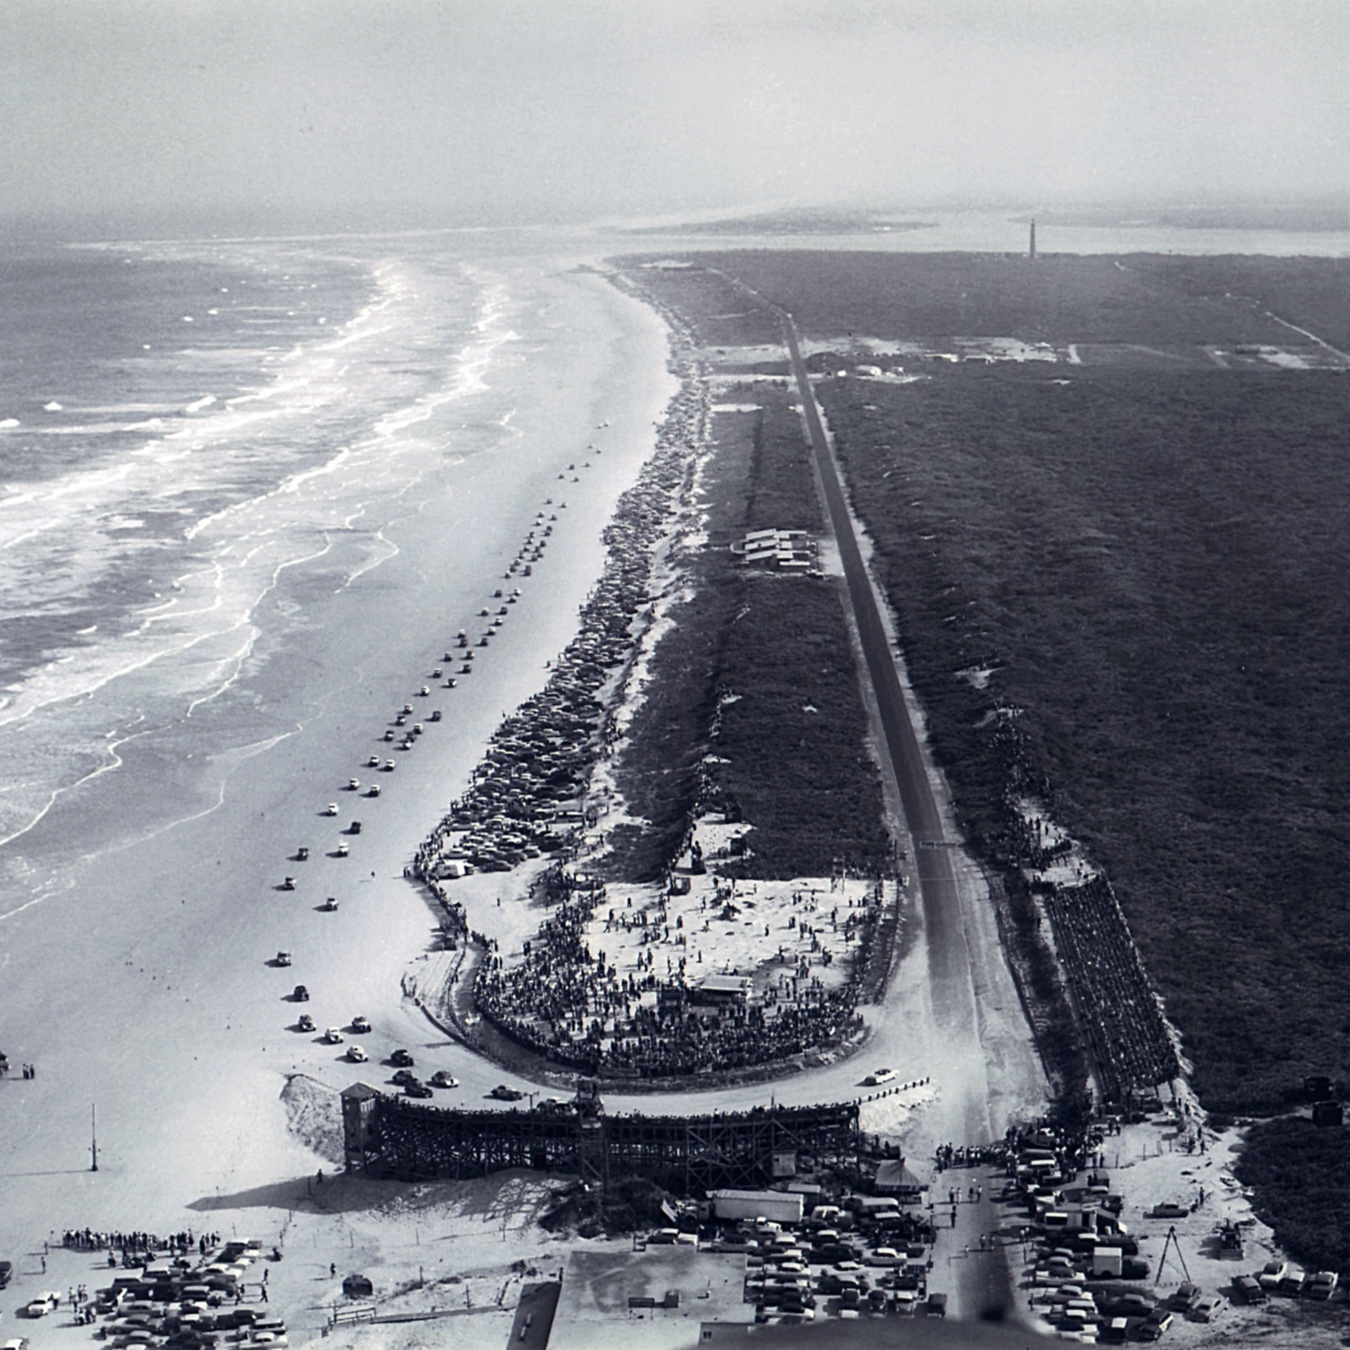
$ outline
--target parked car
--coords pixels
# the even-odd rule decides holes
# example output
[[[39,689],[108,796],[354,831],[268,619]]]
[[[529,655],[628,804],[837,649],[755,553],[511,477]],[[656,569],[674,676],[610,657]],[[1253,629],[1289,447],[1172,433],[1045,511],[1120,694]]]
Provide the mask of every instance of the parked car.
[[[1277,1287],[1279,1293],[1288,1296],[1296,1296],[1303,1292],[1307,1279],[1305,1272],[1295,1268],[1290,1268],[1280,1280]]]
[[[1303,1291],[1311,1297],[1322,1300],[1329,1300],[1338,1286],[1338,1274],[1333,1271],[1319,1271],[1312,1278],[1311,1284]]]
[[[1276,1289],[1288,1270],[1288,1261],[1277,1259],[1268,1260],[1256,1277],[1263,1289],[1270,1291]]]
[[[1224,1306],[1221,1300],[1217,1298],[1205,1298],[1196,1304],[1187,1315],[1189,1320],[1201,1323],[1211,1323],[1222,1311]]]
[[[333,1026],[326,1029],[324,1036],[325,1043],[332,1045],[342,1043],[344,1038],[340,1028]]]
[[[393,1065],[401,1067],[412,1067],[415,1062],[414,1058],[408,1050],[400,1048],[393,1051],[390,1056],[390,1061]]]
[[[62,1295],[58,1292],[44,1292],[24,1305],[21,1311],[21,1315],[31,1318],[40,1318],[58,1309]]]
[[[0,1260],[0,1289],[7,1287],[10,1282],[12,1275],[12,1263],[7,1260]]]
[[[292,1001],[299,1002],[305,1002],[309,1001],[310,996],[306,985],[298,984],[294,988],[292,994]]]
[[[275,965],[279,967],[288,967],[292,965],[292,954],[288,951],[277,951],[275,959]]]
[[[1202,1291],[1197,1285],[1188,1282],[1179,1286],[1167,1300],[1167,1304],[1173,1311],[1186,1312],[1202,1298]]]
[[[346,1058],[351,1062],[357,1063],[366,1062],[369,1058],[364,1048],[357,1043],[353,1043],[348,1046],[346,1053]]]
[[[369,1021],[364,1015],[357,1015],[352,1018],[350,1026],[353,1033],[363,1034],[371,1032],[371,1027]]]
[[[312,1015],[306,1012],[299,1015],[297,1025],[297,1029],[302,1032],[313,1032],[316,1028]]]
[[[1158,1219],[1175,1219],[1186,1218],[1190,1212],[1186,1207],[1172,1202],[1157,1203],[1146,1217]]]
[[[339,813],[339,808],[337,802],[330,802],[327,806],[324,814],[330,817],[336,817]]]

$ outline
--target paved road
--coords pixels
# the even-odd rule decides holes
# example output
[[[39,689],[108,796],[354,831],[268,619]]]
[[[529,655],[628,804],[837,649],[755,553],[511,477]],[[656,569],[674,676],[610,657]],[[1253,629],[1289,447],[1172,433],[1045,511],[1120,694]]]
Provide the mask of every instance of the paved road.
[[[926,763],[913,728],[887,634],[855,532],[835,460],[825,433],[791,318],[783,314],[784,331],[833,530],[837,542],[857,628],[905,818],[916,847],[913,870],[919,887],[929,947],[930,977],[940,985],[951,981],[969,983],[970,975],[964,940],[960,931],[960,906],[955,876],[945,844],[943,822],[929,782]]]

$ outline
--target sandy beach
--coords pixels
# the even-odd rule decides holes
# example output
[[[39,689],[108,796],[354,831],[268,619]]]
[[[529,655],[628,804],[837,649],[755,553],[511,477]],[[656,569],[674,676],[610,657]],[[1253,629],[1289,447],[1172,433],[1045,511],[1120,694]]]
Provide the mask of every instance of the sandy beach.
[[[427,1025],[400,993],[402,973],[428,947],[434,918],[402,870],[421,839],[460,789],[502,715],[542,686],[603,563],[599,532],[653,444],[653,425],[676,386],[666,371],[665,329],[656,316],[593,275],[549,277],[557,341],[521,354],[547,398],[521,410],[500,450],[436,468],[391,519],[368,523],[389,543],[388,560],[350,579],[358,558],[341,538],[324,557],[284,571],[256,610],[260,636],[242,679],[249,697],[227,710],[218,702],[161,735],[123,746],[121,769],[61,801],[21,841],[23,856],[49,867],[61,860],[66,889],[9,913],[0,935],[5,996],[4,1047],[16,1071],[0,1084],[0,1245],[21,1275],[36,1273],[43,1240],[67,1228],[267,1230],[275,1241],[285,1186],[309,1179],[323,1162],[288,1135],[281,1089],[298,1072],[340,1088],[357,1076],[336,1048],[294,1030],[293,984],[306,983],[317,1029],[369,1016],[371,1056],[427,1038]],[[546,556],[525,580],[509,621],[453,690],[430,677],[459,628],[472,628],[541,508],[558,514]],[[384,730],[406,702],[443,713],[405,754],[382,742]],[[148,796],[159,804],[141,838],[94,850]],[[397,759],[394,773],[365,766],[375,752]],[[91,1111],[97,1110],[98,1171],[91,1171]],[[280,950],[294,953],[291,969],[268,967]],[[34,1324],[34,1345],[46,1344],[47,1324]],[[316,908],[330,894],[340,899],[335,913]],[[35,1065],[34,1079],[20,1078],[19,1063]],[[339,832],[359,818],[359,838]],[[380,798],[363,794],[378,779]]]

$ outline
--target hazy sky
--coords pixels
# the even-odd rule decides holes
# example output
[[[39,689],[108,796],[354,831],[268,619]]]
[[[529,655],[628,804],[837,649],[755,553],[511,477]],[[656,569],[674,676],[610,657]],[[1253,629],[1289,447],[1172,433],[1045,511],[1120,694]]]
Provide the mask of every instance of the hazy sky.
[[[1235,193],[1272,199],[1347,190],[1350,168],[1350,2],[1340,0],[672,0],[0,0],[0,212],[217,210],[370,212],[485,220],[651,215],[766,202],[920,204],[950,198],[1030,205],[1155,194],[1186,202]]]

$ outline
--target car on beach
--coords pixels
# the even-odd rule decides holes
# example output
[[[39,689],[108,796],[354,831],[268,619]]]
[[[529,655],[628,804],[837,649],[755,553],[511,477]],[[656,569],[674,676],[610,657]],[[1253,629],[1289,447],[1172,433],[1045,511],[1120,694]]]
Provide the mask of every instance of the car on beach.
[[[348,790],[354,791],[360,788],[360,779],[353,777],[348,780]]]
[[[291,997],[293,1002],[305,1002],[309,1000],[310,995],[306,985],[298,984],[293,989]]]
[[[391,1077],[391,1081],[395,1084],[401,1086],[411,1082],[417,1081],[416,1076],[410,1069],[403,1068],[395,1071]]]
[[[334,852],[334,856],[341,858],[349,857],[349,847],[345,842],[341,842],[337,846]]]
[[[275,958],[275,965],[279,967],[288,967],[292,965],[292,954],[288,951],[278,951]]]
[[[368,1056],[363,1047],[356,1043],[353,1043],[347,1047],[346,1056],[348,1061],[356,1063],[365,1062],[368,1060]]]
[[[393,772],[396,767],[396,762],[392,759],[386,759],[383,766],[383,771],[388,772]]]
[[[373,798],[380,797],[381,789],[378,784],[372,784],[368,790],[367,796]]]
[[[363,1015],[356,1015],[351,1020],[350,1028],[352,1032],[362,1034],[370,1032],[371,1026],[367,1018]]]
[[[896,1070],[892,1068],[879,1068],[866,1075],[862,1081],[863,1086],[878,1086],[893,1081],[898,1075]]]
[[[340,906],[336,897],[328,896],[320,907],[323,911],[330,912],[336,911]]]
[[[401,1067],[412,1067],[415,1062],[414,1058],[408,1050],[400,1048],[393,1051],[390,1056],[390,1061],[393,1065]]]
[[[445,1070],[437,1070],[429,1080],[431,1087],[447,1089],[454,1088],[459,1085],[458,1079]]]
[[[332,1045],[342,1043],[344,1038],[340,1028],[333,1026],[326,1029],[324,1036],[325,1043]]]
[[[492,1099],[504,1101],[519,1101],[524,1097],[524,1093],[505,1084],[499,1084],[490,1091],[489,1095]]]
[[[313,1032],[316,1028],[312,1015],[308,1013],[301,1013],[297,1022],[297,1029],[301,1032]]]
[[[417,1079],[412,1080],[404,1085],[404,1092],[406,1096],[420,1098],[429,1098],[434,1095],[431,1089]]]
[[[367,763],[367,767],[378,767],[381,761],[379,755],[372,755],[368,757]]]
[[[324,814],[330,817],[336,817],[339,813],[339,808],[337,803],[333,802],[328,804]]]

